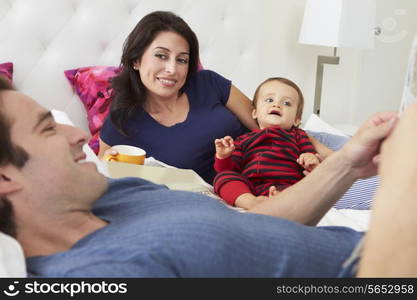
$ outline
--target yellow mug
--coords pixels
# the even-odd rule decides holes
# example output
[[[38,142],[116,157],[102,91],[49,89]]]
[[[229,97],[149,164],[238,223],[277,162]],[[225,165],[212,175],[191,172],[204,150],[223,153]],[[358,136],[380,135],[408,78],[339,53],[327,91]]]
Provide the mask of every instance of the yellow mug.
[[[128,163],[142,165],[144,164],[145,157],[146,155],[146,151],[140,148],[128,145],[116,145],[111,147],[119,153],[115,155],[107,154],[106,154],[103,159],[107,161],[112,161]]]

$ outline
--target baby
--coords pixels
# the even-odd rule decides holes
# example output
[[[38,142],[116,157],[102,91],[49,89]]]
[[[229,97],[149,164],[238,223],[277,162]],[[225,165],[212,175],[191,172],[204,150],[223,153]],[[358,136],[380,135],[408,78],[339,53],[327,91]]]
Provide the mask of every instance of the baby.
[[[274,77],[266,80],[258,87],[254,96],[252,117],[256,119],[260,128],[238,137],[235,141],[229,136],[215,140],[216,153],[214,169],[218,173],[213,182],[215,192],[229,204],[247,209],[275,194],[298,181],[304,177],[303,170],[311,171],[320,163],[315,150],[306,132],[297,127],[300,125],[304,101],[302,93],[298,86],[290,80],[284,78]]]

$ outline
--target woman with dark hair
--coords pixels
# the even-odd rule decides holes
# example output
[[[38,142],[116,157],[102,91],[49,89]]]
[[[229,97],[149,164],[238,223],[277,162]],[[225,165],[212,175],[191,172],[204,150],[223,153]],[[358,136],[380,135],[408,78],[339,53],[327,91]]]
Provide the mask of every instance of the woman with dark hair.
[[[101,131],[99,158],[105,153],[111,153],[111,146],[119,144],[133,145],[146,150],[147,155],[179,168],[192,169],[210,184],[215,174],[213,167],[215,151],[212,142],[217,138],[225,136],[235,137],[259,127],[251,116],[251,101],[227,79],[213,71],[203,70],[198,72],[199,48],[196,35],[182,18],[170,12],[155,11],[142,18],[125,41],[121,62],[122,72],[113,81],[114,93],[110,113]]]
[[[173,166],[195,170],[202,178],[211,183],[215,173],[213,169],[214,151],[211,141],[220,136],[230,135],[235,137],[257,127],[256,123],[251,117],[251,101],[225,78],[213,71],[205,70],[198,72],[199,48],[197,37],[184,20],[171,12],[157,11],[143,17],[125,40],[121,62],[122,71],[113,81],[114,94],[110,113],[101,131],[99,157],[112,145],[127,144],[145,149],[148,155]]]

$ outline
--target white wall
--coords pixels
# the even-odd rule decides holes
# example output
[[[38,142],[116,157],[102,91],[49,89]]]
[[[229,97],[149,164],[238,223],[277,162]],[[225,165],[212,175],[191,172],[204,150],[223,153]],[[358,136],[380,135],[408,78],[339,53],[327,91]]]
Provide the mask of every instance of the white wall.
[[[298,44],[298,38],[306,0],[184,0],[180,1],[164,0],[134,0],[116,1],[110,0],[66,1],[43,0],[40,7],[37,0],[22,0],[18,1],[0,0],[0,62],[11,61],[15,63],[14,77],[17,87],[38,99],[43,99],[55,108],[80,114],[83,109],[62,74],[63,70],[80,66],[99,64],[116,64],[119,60],[122,43],[126,35],[141,16],[151,10],[158,9],[173,10],[181,15],[197,33],[200,41],[202,62],[205,67],[217,71],[230,79],[251,98],[257,85],[266,78],[272,76],[285,76],[297,82],[304,92],[306,100],[304,120],[312,113],[317,55],[332,55],[332,48]],[[396,109],[399,105],[411,41],[417,30],[417,0],[377,0],[377,23],[383,28],[384,32],[376,41],[376,48],[372,50],[339,49],[340,65],[325,65],[321,116],[328,122],[358,125],[374,111]],[[53,18],[44,18],[45,11],[39,8],[48,7],[48,11]],[[105,22],[104,12],[112,16],[112,22]],[[48,82],[49,88],[44,90],[40,82]],[[25,40],[25,47],[20,46]]]
[[[338,49],[340,65],[325,65],[324,71],[321,116],[325,120],[333,124],[345,124],[358,125],[365,120],[368,116],[377,111],[394,110],[398,108],[402,94],[402,89],[411,42],[417,31],[417,0],[377,0],[377,26],[381,27],[383,31],[381,35],[376,38],[375,48],[370,50]],[[332,55],[333,49],[329,47],[314,46],[298,44],[298,37],[303,15],[306,0],[261,0],[260,4],[262,28],[260,47],[261,58],[260,73],[264,78],[278,75],[288,77],[298,83],[303,90],[306,100],[304,120],[312,113],[315,83],[316,61],[318,55]]]
[[[376,40],[376,48],[372,51],[363,51],[359,58],[358,65],[360,66],[357,78],[357,99],[363,99],[369,103],[363,112],[360,106],[360,100],[354,103],[352,119],[354,122],[358,122],[366,118],[366,113],[369,107],[375,107],[378,111],[398,109],[403,89],[410,48],[414,37],[417,33],[417,0],[377,0],[377,21],[383,32]]]
[[[200,42],[201,60],[205,68],[214,70],[229,78],[247,94],[252,94],[260,80],[259,65],[259,17],[260,6],[253,0],[125,0],[0,0],[0,63],[9,61],[14,63],[13,81],[17,89],[29,95],[41,103],[44,107],[65,111],[75,125],[88,130],[85,108],[64,77],[63,71],[84,66],[115,66],[119,64],[123,43],[128,34],[141,18],[148,13],[155,10],[171,10],[183,17],[197,34]]]

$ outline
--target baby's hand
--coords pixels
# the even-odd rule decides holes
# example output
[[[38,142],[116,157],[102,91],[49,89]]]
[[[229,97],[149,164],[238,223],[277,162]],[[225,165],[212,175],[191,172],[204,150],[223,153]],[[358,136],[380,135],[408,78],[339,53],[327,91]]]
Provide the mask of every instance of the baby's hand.
[[[226,137],[219,139],[214,140],[216,151],[216,157],[220,159],[223,159],[229,157],[235,149],[233,138],[229,136],[226,136]]]
[[[320,161],[316,154],[310,153],[302,153],[298,159],[297,160],[297,161],[303,168],[309,172],[311,172],[320,162]]]

